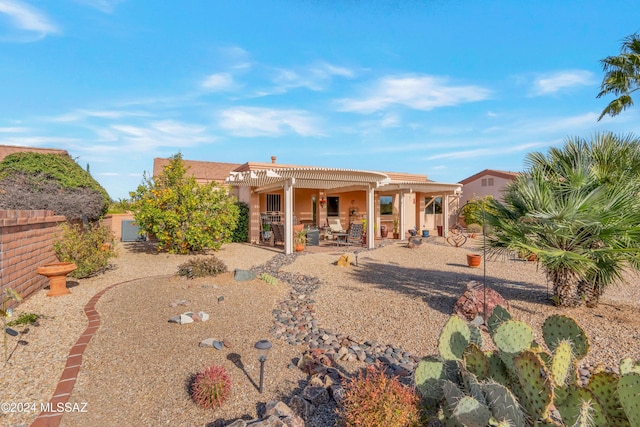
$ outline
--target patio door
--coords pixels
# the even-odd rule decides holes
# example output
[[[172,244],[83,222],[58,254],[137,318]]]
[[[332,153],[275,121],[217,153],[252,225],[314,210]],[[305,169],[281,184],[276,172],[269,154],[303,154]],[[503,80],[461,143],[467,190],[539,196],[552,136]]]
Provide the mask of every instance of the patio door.
[[[443,225],[442,208],[442,196],[436,197],[425,197],[424,224],[426,228],[431,230],[436,229],[436,226]]]
[[[330,196],[328,197],[327,198],[327,216],[330,217],[340,217],[339,197],[335,196]]]

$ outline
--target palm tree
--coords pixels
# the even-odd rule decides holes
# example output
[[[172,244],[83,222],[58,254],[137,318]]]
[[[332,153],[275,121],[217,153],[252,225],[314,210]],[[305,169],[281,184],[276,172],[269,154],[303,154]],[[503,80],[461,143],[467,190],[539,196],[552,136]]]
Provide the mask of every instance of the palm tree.
[[[632,136],[620,137],[611,133],[595,134],[592,142],[578,138],[568,139],[563,147],[550,149],[548,154],[532,153],[527,156],[528,170],[516,179],[505,191],[503,204],[492,200],[492,208],[487,210],[487,221],[494,231],[487,238],[487,249],[494,254],[515,251],[536,255],[553,286],[554,300],[561,306],[575,306],[584,301],[591,307],[595,306],[607,286],[620,281],[626,267],[640,269],[640,140]]]
[[[632,93],[640,88],[640,35],[636,33],[624,38],[621,48],[621,53],[617,56],[610,56],[601,60],[605,74],[601,86],[601,90],[597,96],[597,98],[610,94],[614,94],[617,98],[610,102],[600,115],[598,121],[605,115],[616,116],[624,110],[633,105]]]

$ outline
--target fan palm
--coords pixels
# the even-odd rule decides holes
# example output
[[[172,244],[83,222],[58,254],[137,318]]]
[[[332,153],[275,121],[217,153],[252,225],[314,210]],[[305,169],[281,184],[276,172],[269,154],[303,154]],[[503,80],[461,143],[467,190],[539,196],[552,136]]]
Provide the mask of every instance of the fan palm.
[[[600,91],[597,96],[599,98],[609,94],[613,94],[618,97],[610,102],[602,112],[598,119],[599,121],[604,115],[616,116],[624,110],[633,105],[632,93],[640,88],[640,35],[636,34],[632,34],[624,39],[622,44],[620,56],[610,56],[601,60],[602,66],[605,73]]]
[[[622,279],[622,272],[629,266],[636,269],[640,266],[640,141],[633,136],[619,137],[610,133],[597,134],[591,142],[577,138],[569,139],[562,148],[551,148],[548,154],[532,153],[527,156],[528,171],[520,175],[506,190],[503,204],[493,200],[491,209],[487,210],[487,221],[495,231],[487,237],[487,249],[493,253],[516,251],[535,254],[553,284],[554,299],[559,305],[574,306],[585,300],[589,306],[595,306],[606,287]]]

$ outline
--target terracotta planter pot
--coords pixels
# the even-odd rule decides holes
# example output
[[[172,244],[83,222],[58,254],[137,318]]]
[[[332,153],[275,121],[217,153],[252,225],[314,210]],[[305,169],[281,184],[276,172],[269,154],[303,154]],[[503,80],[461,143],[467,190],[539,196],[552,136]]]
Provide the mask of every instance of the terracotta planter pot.
[[[394,232],[393,235],[393,239],[399,239],[399,234],[398,232]]]
[[[71,293],[66,286],[66,275],[78,268],[75,264],[70,262],[58,262],[56,263],[46,264],[37,268],[37,273],[46,276],[50,281],[50,290],[47,294],[47,296],[57,296]]]
[[[304,251],[305,247],[305,245],[301,244],[296,244],[295,246],[295,250],[296,252],[300,252]]]
[[[476,268],[480,266],[481,262],[481,256],[477,254],[467,254],[467,262],[469,267],[471,267]]]

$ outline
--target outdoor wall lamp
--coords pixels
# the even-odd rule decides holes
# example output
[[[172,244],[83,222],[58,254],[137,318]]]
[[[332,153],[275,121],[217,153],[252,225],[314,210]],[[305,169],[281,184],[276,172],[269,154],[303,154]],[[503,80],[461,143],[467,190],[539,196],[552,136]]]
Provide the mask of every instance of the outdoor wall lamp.
[[[258,359],[260,363],[260,374],[259,389],[259,393],[262,393],[263,389],[264,369],[264,364],[267,359],[269,351],[273,345],[267,340],[259,340],[255,345],[258,355]]]
[[[321,197],[319,202],[321,207],[324,208],[326,207],[327,200],[323,197]]]

